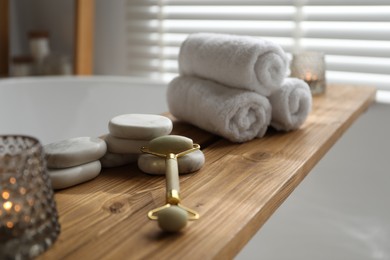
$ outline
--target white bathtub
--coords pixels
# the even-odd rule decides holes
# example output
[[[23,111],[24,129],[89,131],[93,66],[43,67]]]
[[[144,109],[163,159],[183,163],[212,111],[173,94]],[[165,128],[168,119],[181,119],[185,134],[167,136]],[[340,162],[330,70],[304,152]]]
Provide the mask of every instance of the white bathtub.
[[[235,259],[314,259],[318,260],[327,259],[390,259],[390,155],[390,142],[388,136],[390,132],[390,105],[375,104],[350,129],[276,212]],[[0,80],[0,134],[18,133],[36,136],[45,144],[54,141],[77,136],[97,136],[107,133],[108,120],[117,114],[132,113],[161,113],[168,110],[165,101],[166,83],[121,77],[63,78],[50,78],[35,78]]]
[[[349,260],[390,259],[390,108],[390,104],[374,104],[344,135],[281,206],[237,257],[236,260],[250,259],[285,260]]]
[[[0,80],[0,134],[13,133],[28,134],[38,137],[44,144],[76,136],[98,136],[108,132],[108,122],[113,116],[130,113],[154,113],[158,114],[167,111],[165,99],[166,85],[161,82],[151,81],[136,78],[120,77],[96,76],[92,77],[60,77],[28,78]]]

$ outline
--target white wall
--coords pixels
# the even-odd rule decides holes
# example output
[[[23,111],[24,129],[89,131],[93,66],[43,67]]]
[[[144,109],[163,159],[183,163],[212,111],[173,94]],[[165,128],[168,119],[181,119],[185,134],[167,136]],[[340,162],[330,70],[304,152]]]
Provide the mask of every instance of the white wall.
[[[115,0],[111,1],[103,0],[96,0],[95,21],[95,38],[94,61],[94,73],[100,75],[126,75],[127,66],[126,55],[127,55],[126,48],[127,41],[126,43],[127,36],[125,23],[126,13],[126,0]]]

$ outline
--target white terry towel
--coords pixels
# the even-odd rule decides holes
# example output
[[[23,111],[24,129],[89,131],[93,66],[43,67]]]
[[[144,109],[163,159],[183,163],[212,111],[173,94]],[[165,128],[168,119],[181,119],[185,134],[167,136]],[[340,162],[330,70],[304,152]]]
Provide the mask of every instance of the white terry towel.
[[[278,45],[269,41],[252,37],[220,34],[204,33],[197,33],[189,35],[181,46],[179,56],[179,71],[181,75],[196,76],[207,79],[211,79],[225,85],[254,91],[264,96],[269,96],[273,90],[279,86],[288,73],[289,68],[288,59],[282,48]]]
[[[264,135],[269,125],[271,118],[271,107],[267,98],[262,96],[257,93],[224,86],[212,81],[188,76],[179,76],[170,82],[167,92],[167,96],[168,106],[171,113],[180,120],[185,121],[205,130],[219,135],[233,142],[244,142]]]
[[[288,131],[297,129],[303,124],[311,110],[312,100],[312,96],[308,84],[302,80],[295,78],[286,78],[279,89],[276,90],[269,98],[272,108],[272,115],[271,124],[275,129],[280,130]]]

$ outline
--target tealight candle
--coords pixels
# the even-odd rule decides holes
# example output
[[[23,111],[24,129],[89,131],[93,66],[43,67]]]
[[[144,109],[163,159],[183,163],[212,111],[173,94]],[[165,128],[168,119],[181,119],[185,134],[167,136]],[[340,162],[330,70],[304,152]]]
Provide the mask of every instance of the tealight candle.
[[[54,195],[46,168],[43,149],[38,140],[32,137],[8,135],[9,136],[0,136],[0,259],[28,259],[33,258],[38,255],[51,246],[57,238],[60,230]]]
[[[326,71],[325,66],[325,58],[323,53],[317,52],[301,52],[303,53],[294,54],[293,59],[291,65],[291,77],[295,77],[304,80],[309,86],[311,90],[312,95],[323,94],[326,89],[326,82],[325,75]]]

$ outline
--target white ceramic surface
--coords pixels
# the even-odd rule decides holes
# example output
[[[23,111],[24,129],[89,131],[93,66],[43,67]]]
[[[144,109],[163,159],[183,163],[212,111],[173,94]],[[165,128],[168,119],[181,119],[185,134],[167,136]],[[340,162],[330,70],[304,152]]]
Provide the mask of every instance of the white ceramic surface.
[[[123,115],[119,115],[111,119],[109,123],[109,130],[110,134],[116,137],[120,138],[142,140],[150,140],[157,137],[170,134],[173,128],[172,121],[168,118],[164,116],[159,115],[145,114],[127,114]]]
[[[390,259],[390,209],[388,201],[390,197],[390,162],[389,157],[390,105],[374,105],[346,133],[300,185],[266,223],[236,258],[238,260],[254,259],[323,260],[365,260]],[[144,80],[120,77],[64,78],[35,78],[0,80],[0,134],[18,133],[37,136],[44,144],[77,136],[99,136],[107,132],[107,123],[113,116],[129,113],[147,113],[158,114],[167,111],[165,100],[166,84]]]
[[[150,80],[127,77],[95,76],[91,77],[43,77],[0,79],[0,134],[14,133],[32,135],[38,138],[44,145],[55,141],[81,136],[100,136],[108,132],[107,125],[110,119],[118,115],[132,113],[160,114],[168,110],[165,99],[166,84]]]

